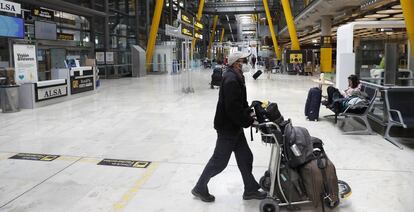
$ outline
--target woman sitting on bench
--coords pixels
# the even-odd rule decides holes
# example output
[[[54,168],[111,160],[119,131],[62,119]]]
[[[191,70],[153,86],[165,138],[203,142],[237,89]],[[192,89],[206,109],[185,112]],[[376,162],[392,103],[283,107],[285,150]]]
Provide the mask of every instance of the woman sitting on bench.
[[[358,98],[365,97],[366,99],[366,93],[365,96],[361,90],[361,85],[359,80],[357,76],[355,75],[350,75],[348,78],[348,88],[343,91],[340,91],[336,88],[330,85],[327,89],[328,98],[327,100],[322,102],[322,104],[333,110],[335,112],[339,112],[343,111],[346,107],[346,103],[350,101],[350,99],[356,97],[360,97]]]

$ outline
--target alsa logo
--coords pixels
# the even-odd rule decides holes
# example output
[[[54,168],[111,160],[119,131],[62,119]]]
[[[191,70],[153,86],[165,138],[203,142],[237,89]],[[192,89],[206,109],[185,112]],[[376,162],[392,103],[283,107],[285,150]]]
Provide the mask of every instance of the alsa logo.
[[[7,3],[0,2],[0,9],[5,10],[12,12],[16,12],[16,10],[15,6]]]
[[[49,98],[62,95],[62,93],[61,89],[54,89],[50,90],[46,90],[44,93],[44,98]]]

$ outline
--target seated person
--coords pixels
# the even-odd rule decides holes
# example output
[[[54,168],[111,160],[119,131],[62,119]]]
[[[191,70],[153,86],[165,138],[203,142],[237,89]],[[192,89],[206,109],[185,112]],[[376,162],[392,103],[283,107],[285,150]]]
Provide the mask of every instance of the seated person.
[[[322,104],[335,111],[336,112],[341,112],[345,110],[348,105],[348,103],[351,99],[356,98],[364,99],[365,100],[367,96],[365,93],[360,91],[361,89],[361,85],[359,80],[357,76],[355,75],[350,75],[348,78],[348,88],[343,91],[340,91],[336,88],[330,85],[327,89],[328,97],[327,101],[323,101]],[[352,100],[351,103],[353,102]]]

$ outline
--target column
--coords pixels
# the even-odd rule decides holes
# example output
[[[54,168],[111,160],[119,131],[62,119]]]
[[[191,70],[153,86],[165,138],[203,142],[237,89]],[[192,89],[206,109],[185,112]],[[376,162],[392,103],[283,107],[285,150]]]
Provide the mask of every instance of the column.
[[[321,72],[330,73],[332,72],[332,39],[331,35],[332,21],[332,17],[330,16],[322,16],[321,19],[321,38],[320,45],[321,43],[320,55],[321,53],[320,60],[320,64]]]
[[[104,47],[105,51],[109,49],[110,45],[109,39],[110,40],[109,23],[109,0],[105,0],[104,3],[104,8],[106,15],[104,19],[105,19],[104,28]]]

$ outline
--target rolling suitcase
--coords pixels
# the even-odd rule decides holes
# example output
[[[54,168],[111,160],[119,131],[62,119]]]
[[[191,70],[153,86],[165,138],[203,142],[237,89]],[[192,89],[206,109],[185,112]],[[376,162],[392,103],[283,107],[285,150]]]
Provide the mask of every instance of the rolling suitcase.
[[[334,164],[329,160],[324,152],[320,152],[319,156],[315,159],[300,167],[299,172],[304,186],[307,194],[309,198],[312,202],[315,207],[318,207],[320,203],[329,207],[330,208],[334,208],[340,203],[339,194],[338,179],[336,174],[336,170]]]
[[[263,72],[260,70],[257,71],[257,72],[253,74],[253,78],[256,80]]]
[[[305,115],[309,121],[317,121],[319,117],[319,113],[321,101],[322,91],[320,88],[316,87],[314,87],[309,90],[305,106]]]

